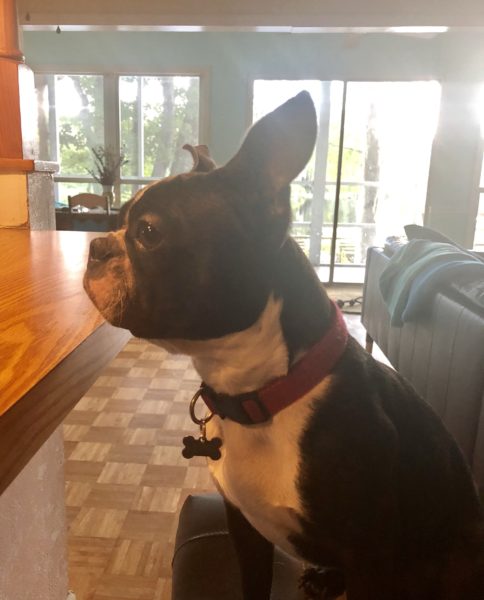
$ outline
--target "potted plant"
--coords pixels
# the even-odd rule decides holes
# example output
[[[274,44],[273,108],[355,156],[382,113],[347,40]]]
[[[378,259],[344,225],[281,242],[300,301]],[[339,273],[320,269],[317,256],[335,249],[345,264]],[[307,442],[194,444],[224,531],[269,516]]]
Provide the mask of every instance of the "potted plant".
[[[94,159],[94,165],[93,169],[88,169],[88,171],[95,180],[103,186],[103,195],[108,197],[109,204],[112,205],[113,199],[113,192],[114,184],[118,181],[119,177],[120,168],[128,162],[123,149],[118,152],[111,148],[100,145],[91,148]]]

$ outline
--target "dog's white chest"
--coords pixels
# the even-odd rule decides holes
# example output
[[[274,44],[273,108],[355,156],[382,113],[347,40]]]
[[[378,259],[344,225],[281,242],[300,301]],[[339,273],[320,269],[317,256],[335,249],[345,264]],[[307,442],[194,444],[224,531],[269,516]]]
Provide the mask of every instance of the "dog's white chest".
[[[297,440],[290,439],[290,433],[282,439],[274,432],[270,431],[273,426],[258,426],[247,428],[227,420],[222,422],[217,417],[217,422],[210,423],[209,436],[218,435],[223,441],[221,460],[209,462],[209,468],[224,496],[234,505],[239,508],[255,528],[267,538],[287,551],[291,551],[287,538],[289,534],[298,531],[298,521],[297,516],[301,511],[297,485],[299,465],[299,454],[297,450]]]
[[[300,462],[299,441],[311,411],[311,407],[314,397],[322,395],[326,382],[311,393],[274,416],[271,423],[246,427],[226,419],[213,418],[207,426],[208,438],[219,436],[223,442],[221,459],[217,461],[209,461],[209,468],[222,493],[232,504],[239,508],[250,523],[266,538],[287,552],[296,554],[288,538],[292,534],[300,532],[299,516],[303,516],[303,508],[298,488]]]
[[[299,516],[303,516],[303,508],[298,489],[300,458],[299,442],[311,413],[314,399],[323,397],[330,378],[326,378],[309,393],[278,413],[266,424],[247,426],[215,417],[207,424],[207,438],[220,437],[223,442],[220,460],[208,461],[211,472],[220,490],[229,501],[238,508],[255,528],[270,541],[287,551],[295,554],[287,538],[300,530]],[[246,330],[208,341],[163,341],[162,345],[170,351],[183,352],[192,356],[194,366],[204,381],[219,393],[235,395],[261,388],[267,382],[286,374],[288,369],[288,353],[280,322],[282,300],[270,296],[266,306],[258,321]]]

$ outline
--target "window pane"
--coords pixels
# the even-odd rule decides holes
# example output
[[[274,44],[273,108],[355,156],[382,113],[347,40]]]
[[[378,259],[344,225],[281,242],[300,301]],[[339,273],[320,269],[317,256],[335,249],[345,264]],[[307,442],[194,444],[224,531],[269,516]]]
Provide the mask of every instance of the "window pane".
[[[310,214],[312,195],[312,190],[307,187],[302,180],[291,183],[292,224],[291,233],[306,254],[309,254],[311,214]]]
[[[481,252],[484,252],[484,192],[480,194],[480,198],[478,212],[476,220],[476,224],[474,240],[474,250]]]
[[[120,187],[121,191],[121,204],[122,204],[130,200],[137,192],[142,186],[143,188],[145,184],[133,183],[132,184],[126,183],[122,183]]]
[[[38,131],[39,153],[39,160],[57,161],[57,139],[55,119],[55,75],[35,74],[34,77],[37,97],[38,113]]]
[[[93,166],[91,147],[104,144],[103,83],[103,76],[83,75],[35,75],[39,108],[39,155],[41,159],[56,161],[60,163],[60,176],[88,175]]]
[[[255,80],[253,90],[253,121],[256,121],[302,91],[308,91],[316,105],[319,106],[321,102],[321,82],[318,80]]]
[[[57,207],[68,206],[68,196],[73,196],[82,193],[93,193],[101,195],[102,193],[102,186],[96,182],[91,182],[80,183],[70,182],[60,182],[55,184],[56,188],[56,199],[57,197],[56,205]]]
[[[192,159],[188,152],[181,150],[185,143],[196,145],[199,139],[199,111],[200,81],[198,77],[182,76],[164,76],[156,77],[122,76],[119,81],[121,142],[129,161],[122,169],[122,177],[155,177],[159,178],[189,170],[192,164]]]

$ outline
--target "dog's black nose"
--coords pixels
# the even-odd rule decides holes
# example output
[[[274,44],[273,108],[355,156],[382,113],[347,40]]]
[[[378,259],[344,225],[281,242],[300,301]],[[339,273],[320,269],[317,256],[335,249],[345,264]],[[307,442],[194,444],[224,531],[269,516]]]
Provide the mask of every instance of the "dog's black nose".
[[[89,261],[103,262],[115,256],[117,248],[115,242],[108,237],[104,237],[102,238],[96,238],[91,241],[89,255]]]

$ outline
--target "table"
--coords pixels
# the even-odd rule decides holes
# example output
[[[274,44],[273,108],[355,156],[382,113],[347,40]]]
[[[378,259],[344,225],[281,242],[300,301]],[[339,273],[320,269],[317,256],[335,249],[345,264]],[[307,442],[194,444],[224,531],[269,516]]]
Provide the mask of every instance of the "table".
[[[0,233],[0,348],[0,495],[89,388],[103,368],[124,346],[130,337],[129,331],[112,327],[103,320],[84,292],[82,282],[90,240],[99,235],[95,233],[12,230],[2,229]]]

